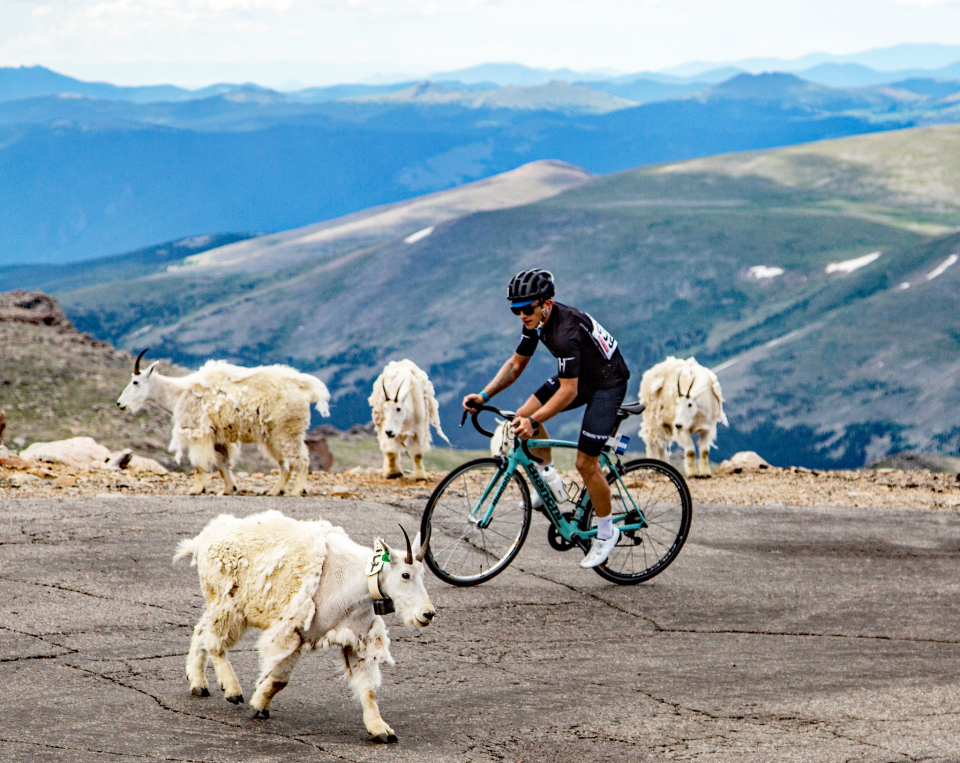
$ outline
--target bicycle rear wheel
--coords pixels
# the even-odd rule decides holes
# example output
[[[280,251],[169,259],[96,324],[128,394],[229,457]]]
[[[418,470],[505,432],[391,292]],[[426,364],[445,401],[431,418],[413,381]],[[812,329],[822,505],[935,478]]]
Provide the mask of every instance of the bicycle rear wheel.
[[[638,530],[622,531],[617,544],[605,563],[592,569],[602,577],[617,584],[628,585],[644,582],[662,572],[678,555],[688,535],[692,516],[692,501],[688,487],[682,475],[671,465],[655,459],[637,459],[624,465],[625,472],[621,477],[622,483],[617,481],[614,474],[608,474],[612,495],[612,512],[615,519],[627,515],[626,524],[630,523],[630,513],[637,517],[637,508],[642,514],[648,526]],[[588,529],[595,524],[593,505],[588,503],[581,522],[581,529]]]
[[[428,501],[421,524],[421,533],[425,533],[429,525],[432,529],[425,561],[429,568],[443,581],[456,586],[471,586],[490,580],[507,567],[519,551],[527,536],[531,519],[531,505],[527,485],[519,473],[514,472],[495,505],[489,522],[485,528],[476,521],[484,518],[497,490],[491,490],[477,512],[472,512],[495,479],[498,485],[504,477],[505,465],[499,458],[482,458],[464,464],[450,472],[436,488]]]

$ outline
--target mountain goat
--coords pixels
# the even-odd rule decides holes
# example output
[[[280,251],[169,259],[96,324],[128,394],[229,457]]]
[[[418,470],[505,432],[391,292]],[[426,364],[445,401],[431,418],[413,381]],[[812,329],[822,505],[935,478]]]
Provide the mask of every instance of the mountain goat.
[[[223,479],[226,494],[237,492],[237,486],[231,469],[242,443],[256,443],[280,465],[280,477],[268,495],[279,495],[285,491],[298,495],[304,495],[310,458],[303,437],[310,421],[310,404],[314,403],[322,416],[329,416],[329,391],[320,379],[283,365],[243,368],[220,361],[209,361],[197,371],[184,377],[168,377],[156,372],[157,361],[141,373],[140,362],[146,349],[136,359],[132,379],[116,401],[120,409],[136,412],[149,400],[173,414],[173,429],[169,449],[180,462],[184,448],[197,472],[189,494],[200,494],[206,489],[204,472],[217,467]],[[286,490],[291,473],[294,477],[293,490]]]
[[[186,663],[186,673],[194,696],[209,697],[206,667],[208,655],[227,702],[244,703],[241,686],[226,654],[250,626],[263,631],[257,645],[260,658],[260,676],[250,703],[253,718],[269,719],[272,700],[286,685],[302,653],[319,647],[340,646],[347,678],[362,707],[365,726],[377,742],[397,742],[393,729],[381,718],[375,695],[381,680],[379,663],[393,664],[386,627],[375,603],[390,604],[405,624],[427,627],[436,614],[424,586],[424,558],[430,538],[407,540],[405,554],[392,549],[379,539],[372,550],[353,542],[342,529],[323,520],[305,521],[293,520],[274,510],[242,518],[222,514],[210,522],[200,534],[179,544],[173,561],[192,555],[207,606],[195,627]],[[379,611],[394,611],[389,605]]]
[[[644,373],[640,384],[640,402],[646,406],[640,431],[648,456],[663,460],[675,440],[684,450],[686,476],[698,473],[709,477],[709,451],[715,440],[718,421],[728,426],[728,421],[723,409],[722,391],[716,375],[710,370],[698,364],[694,357],[684,360],[670,356]],[[699,464],[697,469],[694,435],[698,436]]]
[[[436,429],[438,434],[449,444],[448,440],[441,427],[438,406],[433,386],[426,373],[409,359],[389,362],[373,384],[373,389],[368,401],[372,409],[372,418],[377,430],[380,449],[384,455],[383,476],[390,478],[402,477],[402,472],[399,463],[399,455],[401,447],[414,459],[414,480],[427,479],[423,464],[423,454],[429,451],[432,442],[430,429],[431,423]]]

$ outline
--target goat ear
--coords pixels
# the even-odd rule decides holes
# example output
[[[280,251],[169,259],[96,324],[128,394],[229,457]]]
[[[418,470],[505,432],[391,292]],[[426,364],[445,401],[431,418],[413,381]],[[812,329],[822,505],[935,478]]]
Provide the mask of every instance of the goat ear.
[[[160,361],[154,361],[147,369],[144,373],[144,375],[147,379],[151,375],[157,366]]]
[[[384,539],[380,538],[380,542],[381,542],[388,555],[388,557],[391,563],[395,563],[397,561],[401,558],[388,544]]]

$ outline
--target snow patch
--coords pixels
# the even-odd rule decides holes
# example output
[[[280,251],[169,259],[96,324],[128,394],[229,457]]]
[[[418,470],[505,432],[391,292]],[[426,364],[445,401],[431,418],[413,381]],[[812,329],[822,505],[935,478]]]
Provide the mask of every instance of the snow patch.
[[[926,275],[926,280],[928,281],[932,280],[945,272],[950,267],[958,261],[958,254],[952,254],[932,271]]]
[[[845,274],[848,274],[873,262],[880,257],[881,252],[877,251],[857,258],[839,262],[829,263],[824,270],[828,274],[837,272]]]
[[[901,290],[905,290],[907,289],[911,286],[910,282],[902,282],[899,286],[900,291]]]
[[[749,273],[751,277],[758,280],[765,279],[774,278],[781,275],[785,272],[783,268],[761,265],[749,267]]]
[[[430,226],[414,233],[404,238],[404,242],[408,244],[413,244],[423,239],[432,234],[435,229],[435,226]]]

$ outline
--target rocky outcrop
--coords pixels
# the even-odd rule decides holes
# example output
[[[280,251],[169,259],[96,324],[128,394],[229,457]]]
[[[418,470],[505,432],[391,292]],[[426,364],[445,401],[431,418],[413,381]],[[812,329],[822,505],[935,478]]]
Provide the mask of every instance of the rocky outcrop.
[[[29,292],[22,290],[0,293],[0,321],[4,321],[61,327],[66,330],[75,330],[58,301],[45,293],[37,291]]]

